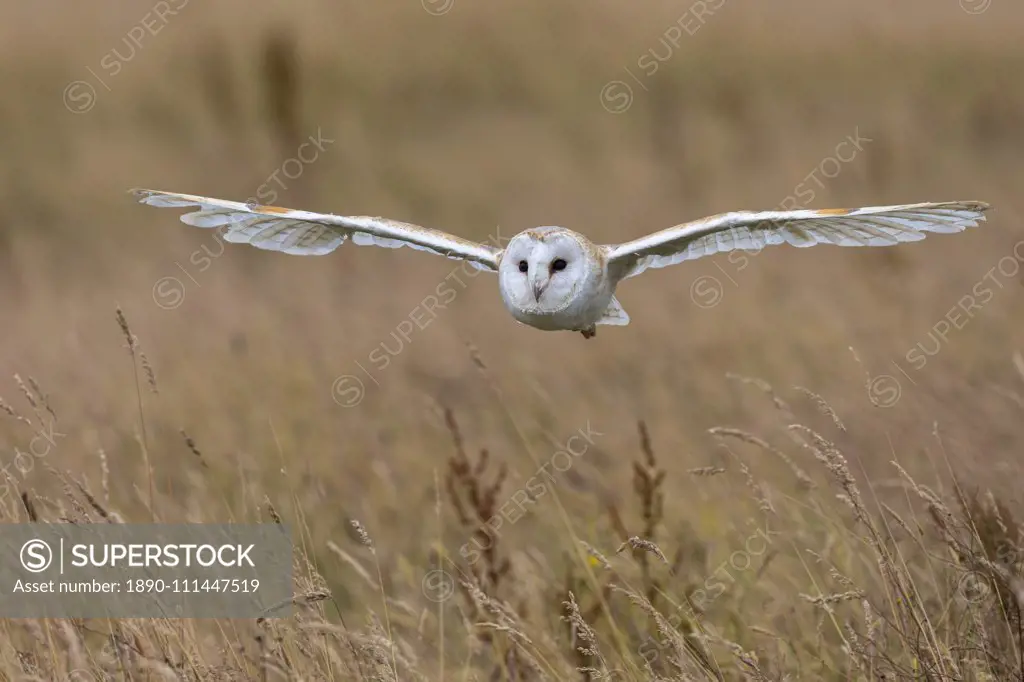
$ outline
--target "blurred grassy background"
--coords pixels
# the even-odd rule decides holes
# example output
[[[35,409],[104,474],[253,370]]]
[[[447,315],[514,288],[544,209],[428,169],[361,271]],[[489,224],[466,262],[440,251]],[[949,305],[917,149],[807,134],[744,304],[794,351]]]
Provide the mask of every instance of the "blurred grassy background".
[[[133,520],[147,520],[148,482],[133,368],[112,311],[122,308],[154,372],[158,394],[139,378],[157,516],[164,520],[252,520],[265,499],[308,532],[309,547],[342,612],[362,615],[380,601],[324,543],[350,544],[348,519],[360,519],[374,539],[386,590],[422,610],[419,582],[441,550],[455,556],[467,537],[450,506],[434,516],[453,446],[441,409],[452,408],[471,451],[484,447],[510,470],[501,499],[520,489],[557,447],[587,423],[602,435],[555,485],[560,503],[544,497],[501,538],[541,596],[574,564],[568,528],[609,555],[620,543],[606,510],[631,507],[637,419],[645,419],[665,470],[667,546],[702,546],[712,564],[749,532],[745,523],[760,512],[745,494],[745,478],[706,430],[723,425],[747,428],[783,447],[785,423],[756,390],[726,379],[728,372],[765,379],[809,422],[826,430],[832,422],[792,386],[824,395],[848,428],[833,434],[858,476],[869,476],[886,496],[894,459],[941,490],[953,474],[1019,505],[1021,378],[1011,362],[1024,330],[1020,272],[1024,134],[1024,6],[1000,0],[780,3],[706,0],[695,3],[536,2],[266,3],[172,1],[14,4],[0,6],[0,198],[0,298],[3,310],[1,397],[27,415],[12,374],[34,377],[50,399],[62,437],[31,472],[10,471],[20,490],[43,496],[60,488],[43,464],[99,482],[103,449],[109,466],[109,503]],[[630,279],[618,295],[633,322],[585,343],[577,334],[546,334],[515,324],[501,308],[494,277],[466,278],[451,262],[416,252],[345,247],[327,257],[299,259],[228,244],[177,222],[176,213],[137,206],[125,190],[146,187],[243,200],[269,185],[279,205],[353,215],[382,215],[480,238],[556,223],[610,243],[725,210],[773,208],[792,195],[814,208],[968,199],[991,202],[990,221],[977,230],[890,249],[772,249],[748,259],[714,257]],[[397,330],[444,281],[457,292],[450,307],[403,339]],[[13,418],[0,423],[3,465],[34,437],[31,428]],[[766,589],[752,624],[803,607]],[[310,135],[324,140],[310,163],[291,162]],[[747,465],[768,481],[777,463],[752,456]],[[813,533],[779,551],[823,550]],[[693,479],[687,469],[727,465],[724,476]],[[778,505],[800,507],[802,499],[779,482]],[[805,576],[787,574],[777,582],[809,592]],[[954,310],[972,291],[979,305],[969,317]],[[452,623],[447,642],[460,651],[466,634]],[[818,465],[789,442],[805,470]],[[480,373],[466,344],[476,347],[487,371]],[[194,439],[202,460],[188,451],[181,429]],[[862,147],[849,159],[848,136]]]

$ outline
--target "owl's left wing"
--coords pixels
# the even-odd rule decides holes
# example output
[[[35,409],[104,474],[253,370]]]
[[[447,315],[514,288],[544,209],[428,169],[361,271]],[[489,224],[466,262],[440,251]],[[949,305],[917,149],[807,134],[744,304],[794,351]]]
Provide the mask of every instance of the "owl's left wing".
[[[840,209],[750,212],[744,211],[724,213],[668,228],[633,241],[603,247],[610,272],[618,279],[635,276],[650,268],[658,268],[734,249],[758,251],[764,246],[787,243],[801,248],[827,243],[842,246],[885,246],[924,239],[925,232],[948,233],[959,232],[984,220],[988,204],[975,201],[965,201]]]
[[[437,230],[377,217],[332,215],[277,207],[243,203],[198,196],[137,188],[131,192],[143,203],[154,206],[182,208],[199,206],[200,210],[181,215],[181,221],[190,225],[206,228],[222,228],[224,241],[250,244],[258,248],[300,255],[321,255],[331,252],[348,240],[357,245],[373,245],[388,248],[408,247],[466,261],[479,269],[496,271],[501,249],[462,238]]]

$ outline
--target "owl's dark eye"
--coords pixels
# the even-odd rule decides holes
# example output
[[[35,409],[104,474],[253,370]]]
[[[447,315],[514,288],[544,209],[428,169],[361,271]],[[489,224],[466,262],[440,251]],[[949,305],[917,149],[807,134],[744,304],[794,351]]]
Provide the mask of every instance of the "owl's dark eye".
[[[518,268],[520,272],[524,273],[528,272],[528,264],[526,260],[521,260],[518,264]]]
[[[560,258],[553,261],[551,267],[553,271],[560,271],[565,269],[567,265],[565,260]]]

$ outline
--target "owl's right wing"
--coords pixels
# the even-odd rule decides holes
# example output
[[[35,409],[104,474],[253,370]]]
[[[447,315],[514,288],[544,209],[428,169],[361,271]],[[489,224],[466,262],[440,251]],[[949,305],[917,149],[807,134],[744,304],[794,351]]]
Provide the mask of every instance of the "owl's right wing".
[[[200,210],[181,215],[181,221],[190,225],[206,228],[223,227],[224,241],[250,244],[258,248],[300,255],[323,255],[334,250],[347,240],[358,245],[373,245],[388,248],[408,247],[466,261],[478,269],[497,271],[501,249],[462,238],[437,230],[377,217],[324,214],[277,207],[235,202],[199,196],[143,189],[131,190],[142,203],[154,206],[180,208],[198,206]]]
[[[959,232],[984,220],[988,204],[974,201],[965,201],[840,209],[777,211],[740,211],[720,214],[672,227],[626,243],[603,246],[609,270],[618,279],[635,276],[650,268],[658,268],[734,249],[757,251],[766,245],[789,244],[802,248],[826,243],[841,246],[885,246],[924,239],[925,232],[948,233]]]

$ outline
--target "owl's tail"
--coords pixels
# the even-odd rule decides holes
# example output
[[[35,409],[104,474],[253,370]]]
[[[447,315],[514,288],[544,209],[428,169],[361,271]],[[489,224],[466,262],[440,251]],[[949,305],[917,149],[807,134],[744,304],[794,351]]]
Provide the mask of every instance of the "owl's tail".
[[[605,325],[624,326],[629,324],[630,319],[628,315],[614,296],[613,296],[607,308],[600,319],[595,323],[598,325]]]

